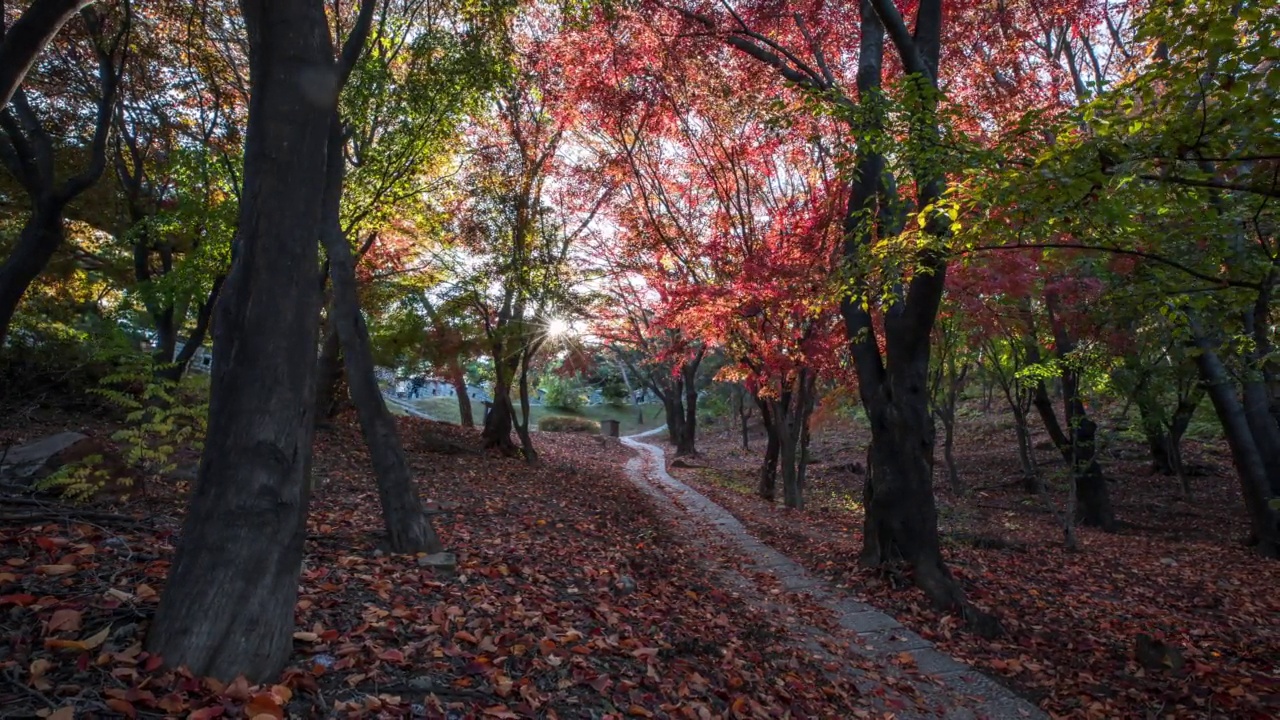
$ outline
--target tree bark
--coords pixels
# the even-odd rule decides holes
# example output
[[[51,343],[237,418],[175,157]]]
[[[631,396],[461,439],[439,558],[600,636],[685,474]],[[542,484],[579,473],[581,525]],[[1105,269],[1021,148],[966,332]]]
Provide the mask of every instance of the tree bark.
[[[132,18],[127,5],[123,25],[112,45],[105,44],[100,17],[86,8],[84,16],[95,45],[99,91],[93,136],[89,144],[89,162],[81,172],[61,182],[55,178],[56,160],[55,143],[37,119],[18,86],[34,56],[62,23],[59,19],[51,29],[48,23],[50,8],[69,14],[73,9],[49,0],[27,10],[45,18],[20,32],[17,25],[6,33],[0,48],[0,58],[8,47],[16,50],[10,58],[14,65],[0,67],[0,74],[9,80],[4,99],[11,105],[0,111],[4,145],[0,157],[30,197],[32,212],[11,255],[0,267],[0,349],[4,346],[11,322],[21,298],[63,242],[63,213],[67,205],[98,181],[105,169],[107,144],[119,81],[118,66],[124,61],[112,54],[129,45],[125,41]],[[20,49],[28,42],[37,44],[29,53]]]
[[[94,0],[33,0],[0,40],[0,111],[6,107],[28,71],[42,51],[66,22],[82,8],[90,4]]]
[[[1191,328],[1194,342],[1199,351],[1196,356],[1196,364],[1210,400],[1222,425],[1238,476],[1257,551],[1267,558],[1280,558],[1280,512],[1270,503],[1277,495],[1270,487],[1265,458],[1258,447],[1244,408],[1235,391],[1235,384],[1218,355],[1217,349],[1193,318]]]
[[[317,424],[323,425],[335,416],[340,405],[338,395],[341,387],[344,370],[344,360],[341,350],[336,311],[331,301],[320,353],[317,361],[316,404],[315,416]],[[332,275],[332,262],[329,262],[329,270]]]
[[[1073,365],[1070,357],[1076,345],[1055,313],[1057,298],[1053,293],[1046,293],[1045,300],[1057,355],[1061,363],[1060,379],[1068,444],[1059,446],[1071,470],[1079,503],[1075,517],[1084,525],[1098,527],[1106,532],[1114,532],[1116,527],[1106,479],[1097,460],[1097,426],[1087,413],[1080,390],[1079,371]],[[1042,413],[1046,405],[1040,404]]]
[[[495,365],[495,380],[494,395],[491,406],[486,414],[482,435],[485,449],[497,449],[505,456],[513,456],[517,454],[517,449],[511,439],[511,433],[513,429],[514,410],[511,400],[510,374]]]
[[[774,418],[770,402],[764,399],[757,398],[757,402],[761,412],[763,422],[766,432],[766,447],[761,467],[758,488],[758,495],[763,499],[773,502],[776,496],[776,486],[780,449],[780,443],[779,430]]]
[[[1064,400],[1069,406],[1067,413],[1068,430],[1064,430],[1058,419],[1047,389],[1043,382],[1038,383],[1034,399],[1034,403],[1052,441],[1071,471],[1076,495],[1079,502],[1074,518],[1084,525],[1098,527],[1109,533],[1116,530],[1105,477],[1096,459],[1096,424],[1084,413],[1082,404],[1072,409],[1069,399],[1075,392],[1075,380],[1067,381],[1065,370],[1062,388]]]
[[[220,356],[213,369],[209,424],[199,472],[168,581],[146,642],[148,652],[160,655],[170,667],[187,666],[193,674],[229,681],[242,674],[255,683],[276,678],[292,653],[295,603],[303,553],[312,447],[319,292],[312,269],[317,267],[329,129],[340,83],[336,82],[329,29],[323,4],[315,0],[244,0],[242,7],[249,38],[252,96],[246,137],[244,187],[231,270],[217,308],[214,342]]]
[[[684,397],[683,417],[676,441],[676,456],[697,456],[696,443],[698,389],[696,383],[697,371],[703,356],[701,349],[693,359],[684,363],[681,368],[681,381]]]
[[[160,376],[172,382],[179,382],[187,371],[189,364],[196,352],[204,343],[209,331],[214,310],[223,285],[225,281],[225,275],[218,275],[214,280],[209,293],[197,312],[196,323],[187,340],[170,365],[166,368],[162,368],[159,372]]]
[[[336,112],[332,119],[328,145],[329,162],[321,234],[329,263],[332,297],[330,324],[337,330],[348,386],[371,457],[380,500],[389,549],[394,553],[439,552],[442,546],[424,510],[398,435],[394,418],[388,410],[378,384],[367,326],[360,309],[354,258],[351,247],[341,228],[339,210],[344,175],[343,134]]]
[[[521,451],[526,461],[531,464],[536,463],[538,458],[537,452],[533,445],[529,427],[530,417],[530,407],[528,374],[530,357],[533,351],[525,351],[520,358],[519,392],[521,411],[519,421],[513,420],[513,424],[521,443]]]
[[[455,355],[450,361],[448,367],[449,379],[454,389],[459,409],[461,427],[470,428],[474,427],[473,409],[460,359]]]
[[[36,202],[13,250],[0,267],[0,349],[4,345],[13,316],[26,290],[44,269],[62,243],[64,236],[62,214],[64,205],[56,199],[47,198]]]

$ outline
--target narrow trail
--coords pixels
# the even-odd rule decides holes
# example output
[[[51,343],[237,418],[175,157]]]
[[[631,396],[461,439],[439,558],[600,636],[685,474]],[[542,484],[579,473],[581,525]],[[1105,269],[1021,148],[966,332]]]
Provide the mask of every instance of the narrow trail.
[[[709,568],[723,585],[757,607],[788,619],[800,645],[856,683],[864,694],[883,697],[883,706],[898,718],[1007,719],[1048,718],[1042,711],[981,673],[935,649],[932,644],[874,607],[841,595],[841,591],[750,534],[731,513],[666,472],[664,449],[641,439],[662,432],[661,428],[620,439],[638,453],[626,465],[627,478],[652,498],[659,509],[692,541],[709,540],[741,558],[734,569],[708,556]],[[816,605],[834,618],[836,628],[821,628],[808,618]]]

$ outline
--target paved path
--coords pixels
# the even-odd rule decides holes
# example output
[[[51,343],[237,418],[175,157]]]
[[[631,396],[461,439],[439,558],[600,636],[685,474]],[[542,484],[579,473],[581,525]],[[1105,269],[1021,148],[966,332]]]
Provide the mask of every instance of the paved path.
[[[666,472],[664,450],[640,439],[664,430],[660,428],[621,439],[623,443],[640,452],[627,465],[628,478],[656,501],[678,528],[696,537],[710,530],[727,546],[744,554],[748,570],[773,576],[787,592],[781,598],[761,590],[758,583],[731,568],[713,566],[722,581],[757,607],[780,611],[783,617],[799,617],[779,602],[804,602],[831,611],[843,631],[839,636],[799,621],[792,623],[806,649],[828,661],[839,659],[832,647],[864,660],[871,660],[882,666],[881,674],[894,679],[894,684],[911,684],[934,713],[921,710],[904,712],[888,699],[887,707],[899,710],[897,718],[947,717],[959,720],[980,718],[997,719],[1048,718],[1042,711],[984,675],[936,650],[931,643],[871,606],[845,597],[835,588],[750,534],[731,513]],[[846,672],[865,693],[881,694],[886,683],[868,678],[857,669]],[[900,666],[904,652],[912,657],[918,672],[903,673]]]
[[[393,406],[409,415],[429,420],[438,421],[438,419],[422,411],[409,403],[384,392],[383,395],[385,401],[388,405]]]

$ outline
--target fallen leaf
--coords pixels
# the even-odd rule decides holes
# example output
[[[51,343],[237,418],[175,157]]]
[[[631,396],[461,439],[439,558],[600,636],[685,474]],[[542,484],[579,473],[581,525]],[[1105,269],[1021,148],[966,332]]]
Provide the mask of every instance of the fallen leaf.
[[[77,631],[81,628],[82,612],[72,609],[62,609],[54,612],[49,621],[47,628],[47,632],[51,633],[60,632],[72,632]]]
[[[284,720],[284,711],[278,698],[271,692],[260,692],[253,695],[245,707],[246,711],[253,719],[263,716]]]
[[[137,713],[136,709],[133,704],[124,699],[114,698],[109,698],[104,702],[107,706],[131,719],[136,717]]]
[[[75,565],[65,564],[56,564],[54,565],[42,565],[37,567],[36,571],[49,576],[59,576],[69,574],[74,572],[78,569]]]

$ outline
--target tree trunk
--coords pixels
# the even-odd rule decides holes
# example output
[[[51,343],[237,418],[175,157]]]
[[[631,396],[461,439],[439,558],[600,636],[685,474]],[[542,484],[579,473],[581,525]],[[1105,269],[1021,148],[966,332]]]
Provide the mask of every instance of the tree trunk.
[[[660,397],[663,403],[668,437],[671,445],[678,446],[683,436],[684,415],[682,382],[676,379],[671,385]]]
[[[295,605],[302,563],[312,446],[319,293],[312,270],[319,266],[317,250],[331,113],[336,105],[332,48],[323,4],[314,0],[243,0],[243,11],[250,41],[251,101],[245,148],[244,190],[231,270],[217,308],[214,342],[220,356],[213,369],[209,424],[198,477],[162,598],[145,645],[171,667],[186,666],[193,674],[229,681],[242,674],[255,684],[276,678],[292,653]]]
[[[738,406],[737,408],[741,434],[742,449],[745,451],[750,451],[749,440],[749,422],[751,415],[751,407],[748,403],[748,394],[746,388],[740,386],[738,394]]]
[[[159,376],[174,382],[180,381],[186,372],[192,359],[197,351],[204,343],[210,328],[212,316],[223,285],[225,281],[225,275],[218,275],[214,280],[208,296],[199,308],[196,319],[196,324],[181,350],[170,366],[159,371]]]
[[[763,499],[773,502],[776,496],[776,486],[780,449],[779,429],[775,420],[769,401],[757,397],[757,402],[760,409],[767,439],[766,448],[761,467],[758,489],[758,495]]]
[[[958,496],[964,494],[964,489],[960,482],[957,464],[954,454],[954,432],[955,428],[954,415],[942,418],[944,427],[944,459],[948,473],[949,485],[953,493]]]
[[[1031,436],[1026,408],[1017,405],[1011,402],[1011,408],[1014,416],[1015,432],[1022,474],[1024,491],[1030,494],[1039,494],[1042,490],[1035,458],[1033,442]]]
[[[533,464],[537,462],[538,456],[532,442],[529,425],[530,419],[530,406],[528,376],[528,365],[530,354],[527,352],[522,354],[520,364],[519,393],[521,408],[520,419],[513,423],[521,443],[521,451],[527,463]]]
[[[468,428],[474,427],[474,422],[472,404],[468,392],[467,384],[460,360],[456,356],[450,360],[448,368],[449,379],[454,389],[458,404],[461,426]]]
[[[23,227],[16,245],[10,254],[0,266],[0,350],[4,346],[12,319],[20,302],[28,287],[41,273],[62,243],[64,238],[62,214],[63,206],[59,201],[46,199],[36,203]]]
[[[943,563],[938,536],[936,507],[932,488],[934,428],[925,390],[925,376],[928,366],[926,355],[922,364],[917,357],[914,369],[919,383],[901,382],[894,384],[895,392],[887,388],[872,390],[870,403],[864,402],[871,425],[871,441],[868,451],[868,471],[864,492],[865,509],[863,563],[872,566],[906,562],[913,568],[916,583],[939,608],[965,608],[967,604],[959,587]],[[897,358],[896,364],[907,365],[908,358]]]
[[[1222,425],[1238,476],[1257,551],[1265,557],[1280,558],[1280,511],[1270,504],[1276,494],[1269,487],[1269,479],[1264,457],[1258,447],[1244,408],[1236,393],[1235,383],[1217,353],[1217,349],[1192,319],[1191,328],[1194,341],[1199,351],[1196,356],[1196,363],[1207,392]]]
[[[354,255],[340,224],[339,210],[344,174],[342,125],[335,112],[331,125],[328,148],[329,162],[322,235],[329,263],[332,297],[330,324],[337,331],[349,389],[371,457],[380,500],[389,549],[394,553],[441,552],[442,546],[424,510],[398,435],[394,418],[387,408],[378,384],[368,331],[359,304]]]
[[[344,366],[335,311],[331,303],[323,341],[317,364],[316,422],[322,425],[335,416],[340,405],[338,401],[338,393],[341,387],[344,370]]]
[[[957,609],[984,635],[999,632],[995,622],[968,603],[960,586],[944,564],[940,547],[932,475],[934,428],[929,408],[928,383],[930,340],[946,281],[946,256],[930,250],[915,257],[921,265],[904,288],[892,289],[894,303],[885,310],[882,336],[886,351],[881,354],[877,329],[865,300],[875,292],[863,280],[855,293],[840,300],[857,374],[861,398],[872,428],[864,496],[865,522],[862,562],[875,565],[905,562],[912,567],[914,581],[938,608]],[[856,268],[878,231],[884,236],[901,231],[902,223],[895,182],[883,156],[871,143],[859,142],[845,224],[844,257]],[[912,34],[886,9],[897,36],[903,36],[900,55],[910,62],[909,72],[936,86],[942,8],[937,2],[923,1],[918,5],[916,31],[919,52],[908,52]],[[860,98],[870,98],[881,85],[885,28],[872,0],[860,3],[861,26],[857,83]],[[946,179],[928,165],[914,166],[918,206],[927,207],[943,196]],[[912,122],[912,132],[928,145],[937,136],[936,109],[931,93],[921,93],[920,119]],[[945,238],[950,220],[935,211],[924,227],[928,234]],[[884,118],[873,116],[855,132],[884,128]]]
[[[513,427],[514,409],[511,402],[511,390],[507,373],[496,367],[494,394],[491,406],[486,414],[482,437],[485,449],[498,449],[503,455],[512,456],[517,454],[516,448],[510,437]]]
[[[698,392],[696,382],[696,376],[703,354],[700,350],[695,358],[683,364],[680,370],[684,396],[684,414],[676,441],[676,456],[697,456],[696,443],[697,411]]]
[[[1037,386],[1034,403],[1052,440],[1070,469],[1077,499],[1079,503],[1074,517],[1084,525],[1098,527],[1107,532],[1115,532],[1114,516],[1110,503],[1106,480],[1096,459],[1096,426],[1083,411],[1083,405],[1076,409],[1077,414],[1075,418],[1068,417],[1070,436],[1060,424],[1044,383],[1040,382]],[[1063,381],[1063,394],[1074,392],[1072,382]]]

